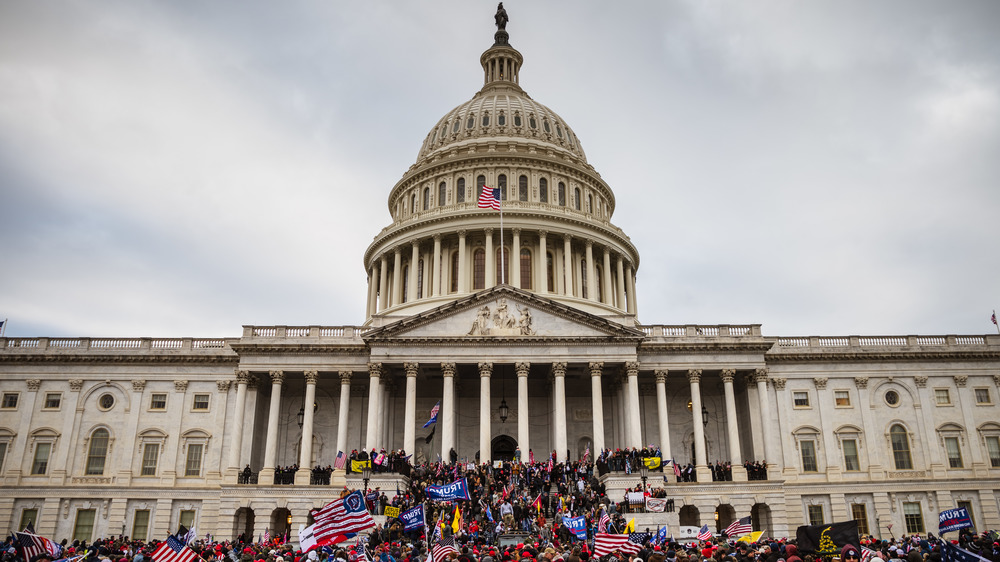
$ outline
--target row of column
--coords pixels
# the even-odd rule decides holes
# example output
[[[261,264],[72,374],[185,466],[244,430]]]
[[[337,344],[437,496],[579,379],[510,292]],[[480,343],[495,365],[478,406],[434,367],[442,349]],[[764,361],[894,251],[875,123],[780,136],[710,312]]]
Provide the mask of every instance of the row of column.
[[[446,281],[451,279],[452,260],[447,259],[455,248],[442,246],[442,235],[436,233],[433,238],[433,249],[429,252],[420,250],[424,240],[416,240],[396,246],[372,261],[369,271],[369,288],[366,313],[368,317],[394,306],[422,298],[435,297],[452,292],[452,286]],[[585,240],[583,251],[573,251],[573,236],[562,235],[562,268],[558,267],[558,248],[553,246],[553,285],[555,294],[571,295],[622,309],[632,314],[636,313],[634,268],[622,255],[612,256],[611,246],[605,246],[600,256],[602,262],[601,291],[598,295],[597,268],[592,240]],[[537,231],[538,241],[528,247],[533,252],[532,277],[533,293],[548,294],[548,232]],[[473,258],[467,249],[468,230],[458,230],[457,235],[458,266],[457,279],[457,293],[470,293],[472,276],[470,266]],[[521,286],[520,270],[521,228],[509,229],[512,236],[506,269],[509,273],[508,284],[517,287]],[[484,267],[485,289],[495,286],[497,278],[493,228],[485,228],[484,251],[486,257]],[[407,279],[403,279],[404,255],[409,252]],[[579,264],[581,259],[585,260],[586,269],[583,273],[573,263]],[[424,280],[422,294],[418,294],[418,276]],[[418,267],[423,256],[423,268]]]

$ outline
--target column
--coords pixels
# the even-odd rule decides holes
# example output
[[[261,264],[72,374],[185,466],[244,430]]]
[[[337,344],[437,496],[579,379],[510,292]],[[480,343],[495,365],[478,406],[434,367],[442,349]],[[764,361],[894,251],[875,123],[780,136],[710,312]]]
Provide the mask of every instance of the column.
[[[656,370],[655,373],[658,413],[658,421],[660,437],[660,443],[661,455],[664,460],[673,458],[670,445],[669,422],[665,387],[668,374],[668,370]]]
[[[459,240],[459,257],[458,261],[459,265],[458,293],[464,293],[468,292],[467,274],[468,262],[466,251],[466,240],[467,230],[458,230]]]
[[[739,438],[739,431],[733,382],[736,374],[735,369],[723,369],[720,374],[724,384],[727,430],[729,445],[729,450],[733,481],[747,481],[747,476],[741,454],[741,448]]]
[[[375,270],[374,265],[369,269],[368,282],[368,292],[366,306],[366,319],[371,317],[375,313],[377,289],[376,285]]]
[[[484,288],[491,288],[495,286],[497,277],[496,270],[496,257],[492,239],[493,228],[485,228],[485,283]]]
[[[627,269],[626,284],[627,282],[627,302],[628,306],[627,311],[630,314],[636,314],[637,308],[636,304],[635,281],[633,268],[630,264]]]
[[[512,229],[513,237],[511,245],[510,260],[509,269],[510,267],[510,284],[514,287],[521,288],[520,271],[520,235],[521,229],[517,228]]]
[[[432,290],[432,294],[435,298],[440,295],[442,290],[442,282],[441,251],[441,235],[436,233],[433,237],[433,270],[430,279]]]
[[[572,264],[572,253],[571,236],[566,235],[563,237],[564,243],[563,257],[564,265],[564,294],[568,296],[572,296],[576,295],[573,280],[574,276]]]
[[[368,363],[370,379],[368,401],[368,409],[366,439],[364,446],[366,450],[370,450],[377,447],[377,437],[379,428],[378,415],[379,406],[380,380],[382,372],[382,363]]]
[[[491,400],[490,387],[493,364],[490,362],[480,362],[478,365],[480,376],[481,391],[480,400],[479,443],[480,456],[479,463],[491,463]]]
[[[272,382],[272,388],[269,412],[263,467],[260,473],[259,482],[263,484],[273,484],[276,454],[280,404],[282,384],[285,377],[282,370],[269,371]]]
[[[352,372],[347,370],[338,372],[341,381],[340,398],[340,405],[338,415],[337,446],[337,452],[343,452],[347,455],[347,435],[349,418],[350,393]]]
[[[617,300],[616,307],[622,310],[626,310],[627,305],[626,294],[626,284],[624,274],[624,268],[622,256],[619,256],[616,261],[617,287]]]
[[[773,426],[770,417],[772,412],[767,388],[768,372],[768,368],[758,368],[755,372],[755,380],[757,387],[759,406],[763,423],[761,432],[763,439],[765,459],[761,459],[767,462],[768,476],[772,478],[771,469],[780,465],[775,462],[777,455],[772,449],[772,432]]]
[[[700,393],[700,380],[702,373],[702,369],[690,369],[688,373],[692,405],[692,417],[694,433],[695,447],[695,461],[698,481],[701,482],[711,481],[711,473],[707,466],[706,451],[702,413],[702,405]]]
[[[610,305],[614,305],[614,296],[611,273],[611,268],[610,249],[606,246],[603,252],[603,294],[600,296],[603,303]]]
[[[419,243],[415,241],[412,242],[411,257],[409,267],[409,273],[407,297],[407,302],[412,302],[417,300],[417,284],[419,264]]]
[[[552,363],[552,370],[554,378],[555,422],[555,446],[558,462],[567,462],[567,431],[566,410],[565,387],[565,376],[567,364],[563,362]]]
[[[378,290],[379,292],[379,312],[384,311],[389,305],[388,298],[389,292],[386,286],[387,282],[388,260],[387,256],[383,254],[380,261],[379,282]]]
[[[592,383],[592,401],[593,435],[594,450],[592,453],[594,459],[605,449],[602,382],[603,362],[591,362],[589,365]]]
[[[924,423],[923,406],[934,407],[933,397],[927,389],[928,376],[915,376],[914,381],[917,388],[917,398],[914,403],[914,407],[919,428],[923,436],[924,442],[930,444],[939,443],[932,423]],[[927,451],[929,473],[935,478],[946,478],[945,463],[940,446],[928,446]],[[859,402],[862,406],[862,414],[869,413],[869,400],[867,390],[868,379],[864,378],[863,383],[856,377],[855,382],[859,390]],[[873,431],[865,434],[874,436],[885,431],[872,428],[868,418],[863,418],[867,424],[862,427],[866,432]],[[881,462],[870,458],[869,465],[881,465]],[[890,460],[892,455],[886,455],[889,466],[894,466],[894,460]],[[868,447],[869,456],[873,456],[875,447]],[[859,442],[859,456],[862,450]],[[874,474],[874,469],[869,471]]]
[[[303,411],[303,421],[299,463],[300,470],[295,473],[295,485],[309,485],[312,466],[312,446],[314,423],[314,413],[316,386],[319,377],[318,371],[312,370],[303,372],[306,384]]]
[[[587,299],[593,301],[599,301],[599,297],[597,289],[596,274],[596,269],[593,256],[593,244],[592,240],[586,240],[585,244],[586,262]]]
[[[406,375],[406,389],[404,413],[404,439],[403,448],[406,454],[414,454],[415,450],[416,397],[416,379],[419,369],[419,363],[404,363],[404,368]]]
[[[536,293],[544,295],[548,293],[548,289],[547,244],[547,232],[543,230],[539,232],[539,252],[536,261],[538,274],[535,276],[537,280],[537,284],[535,288]]]
[[[401,276],[402,270],[402,253],[400,247],[396,247],[393,251],[394,255],[394,264],[392,284],[392,297],[391,302],[393,306],[403,303],[402,284]]]
[[[441,455],[445,463],[450,462],[450,452],[454,447],[454,377],[456,373],[456,363],[442,363],[443,387],[442,403],[440,411],[442,428]]]
[[[631,438],[630,446],[642,449],[643,445],[641,430],[640,403],[639,398],[638,378],[639,362],[626,362],[625,367],[627,376],[630,408],[629,409],[629,419]]]
[[[250,376],[247,370],[236,370],[236,377],[237,383],[235,409],[232,422],[233,428],[230,437],[230,445],[227,478],[235,482],[237,471],[242,469],[240,456],[242,445],[246,407],[247,388]]]
[[[530,363],[526,362],[517,362],[515,365],[518,383],[518,446],[521,450],[522,454],[522,461],[526,462],[528,451],[530,447],[529,407],[528,396],[528,376],[530,369]]]

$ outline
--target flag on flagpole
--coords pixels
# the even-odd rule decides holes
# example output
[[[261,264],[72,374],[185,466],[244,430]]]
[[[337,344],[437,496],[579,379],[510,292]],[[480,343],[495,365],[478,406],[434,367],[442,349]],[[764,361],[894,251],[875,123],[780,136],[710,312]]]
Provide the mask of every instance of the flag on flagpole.
[[[998,325],[998,323],[996,315],[995,310],[994,310],[991,317],[991,321],[996,325]]]
[[[437,422],[437,418],[440,408],[440,401],[430,410],[430,419],[422,426],[425,428]]]
[[[22,549],[25,560],[30,560],[34,556],[48,552],[45,542],[52,542],[34,533],[16,532],[15,537],[17,540],[16,545]]]
[[[462,517],[460,509],[456,503],[453,521],[451,526],[454,533],[458,533],[462,526]]]
[[[357,562],[370,562],[370,558],[368,554],[364,540],[364,536],[360,534],[358,536],[353,550],[357,558],[356,559]]]
[[[309,550],[318,546],[314,533],[314,525],[307,526],[301,525],[300,526],[298,534],[299,544],[299,549],[303,552],[308,552]]]
[[[538,497],[532,502],[531,507],[535,507],[540,513],[542,504],[541,501],[542,495],[539,493]]]
[[[455,545],[453,536],[439,540],[433,547],[431,552],[432,556],[432,562],[443,562],[450,553],[459,553]]]
[[[343,451],[339,451],[335,460],[334,467],[337,469],[344,469],[346,464],[347,456]]]
[[[706,523],[700,530],[697,536],[697,540],[706,540],[710,539],[714,536]]]
[[[602,509],[602,510],[598,525],[598,533],[607,533],[607,527],[611,520],[606,511],[607,510]]]
[[[675,461],[672,458],[671,462],[675,476],[679,479],[681,477],[681,473],[680,469]]]
[[[594,554],[598,556],[602,556],[610,554],[617,550],[621,549],[623,545],[629,542],[629,538],[627,535],[603,533],[598,533],[595,535],[594,550]]]
[[[732,537],[752,532],[751,517],[748,516],[743,518],[734,520],[726,529],[727,536]]]
[[[262,544],[268,544],[270,541],[271,536],[269,532],[269,529],[265,529],[264,536],[263,534]]]
[[[334,543],[344,540],[346,534],[357,533],[375,526],[375,522],[366,507],[363,497],[359,491],[355,491],[343,498],[335,500],[320,509],[311,511],[315,521],[315,534],[318,542],[328,541]]]
[[[623,532],[627,534],[635,532],[635,528],[636,522],[635,518],[632,518],[627,524]]]
[[[500,189],[496,188],[491,188],[484,185],[478,199],[478,207],[484,209],[491,209],[499,211],[501,209],[500,196]]]
[[[154,550],[151,556],[155,562],[198,562],[199,558],[195,552],[183,544],[175,536],[169,536],[166,541],[161,542],[159,546]]]
[[[737,542],[755,543],[759,541],[764,532],[763,530],[757,531],[744,536],[737,539]]]

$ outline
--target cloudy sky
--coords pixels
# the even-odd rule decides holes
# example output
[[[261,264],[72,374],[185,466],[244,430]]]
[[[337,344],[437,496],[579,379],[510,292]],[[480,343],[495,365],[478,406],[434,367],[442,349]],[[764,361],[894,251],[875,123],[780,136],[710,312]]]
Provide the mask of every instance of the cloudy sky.
[[[0,15],[0,319],[9,318],[7,336],[239,336],[241,324],[352,325],[363,323],[366,288],[361,254],[389,219],[388,191],[414,161],[421,142],[438,118],[482,87],[478,56],[492,44],[494,2],[160,1],[2,1]],[[639,2],[509,0],[511,44],[524,54],[521,87],[569,121],[592,163],[617,194],[616,222],[640,249],[638,300],[643,324],[760,323],[766,335],[995,334],[989,316],[1000,296],[1000,2],[897,2],[654,0]]]

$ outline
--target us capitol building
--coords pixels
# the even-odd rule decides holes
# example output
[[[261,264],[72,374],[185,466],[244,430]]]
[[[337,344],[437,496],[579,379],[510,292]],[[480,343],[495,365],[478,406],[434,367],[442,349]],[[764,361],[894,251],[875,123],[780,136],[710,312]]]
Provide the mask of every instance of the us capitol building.
[[[0,338],[0,528],[21,529],[30,519],[43,537],[89,539],[122,533],[141,539],[163,538],[182,523],[219,538],[296,529],[308,520],[308,510],[336,498],[345,485],[361,488],[361,476],[337,470],[330,485],[311,484],[309,466],[334,464],[338,450],[404,449],[418,463],[456,456],[467,463],[510,459],[516,449],[573,460],[606,449],[659,445],[665,458],[696,465],[698,483],[663,483],[658,472],[649,477],[675,500],[674,512],[641,515],[639,525],[701,526],[724,529],[732,519],[752,514],[754,527],[774,536],[793,536],[797,525],[857,519],[862,533],[936,532],[939,511],[968,506],[978,529],[1000,528],[1000,335],[764,336],[760,325],[640,324],[636,285],[640,254],[624,231],[612,223],[616,202],[613,190],[588,161],[580,140],[566,121],[520,88],[522,54],[509,44],[505,15],[498,11],[495,43],[480,56],[484,87],[438,120],[424,139],[415,162],[388,193],[391,223],[376,235],[363,257],[368,279],[364,323],[338,326],[246,326],[233,338]],[[612,473],[604,477],[613,501],[641,481],[638,474]],[[476,205],[483,185],[500,189],[503,214]],[[733,481],[712,482],[709,466],[717,461],[733,463]],[[369,484],[392,492],[403,476],[378,472]],[[747,480],[745,461],[767,461],[767,479]],[[275,484],[275,467],[301,464],[293,483]],[[441,405],[435,436],[422,427],[436,403]]]

